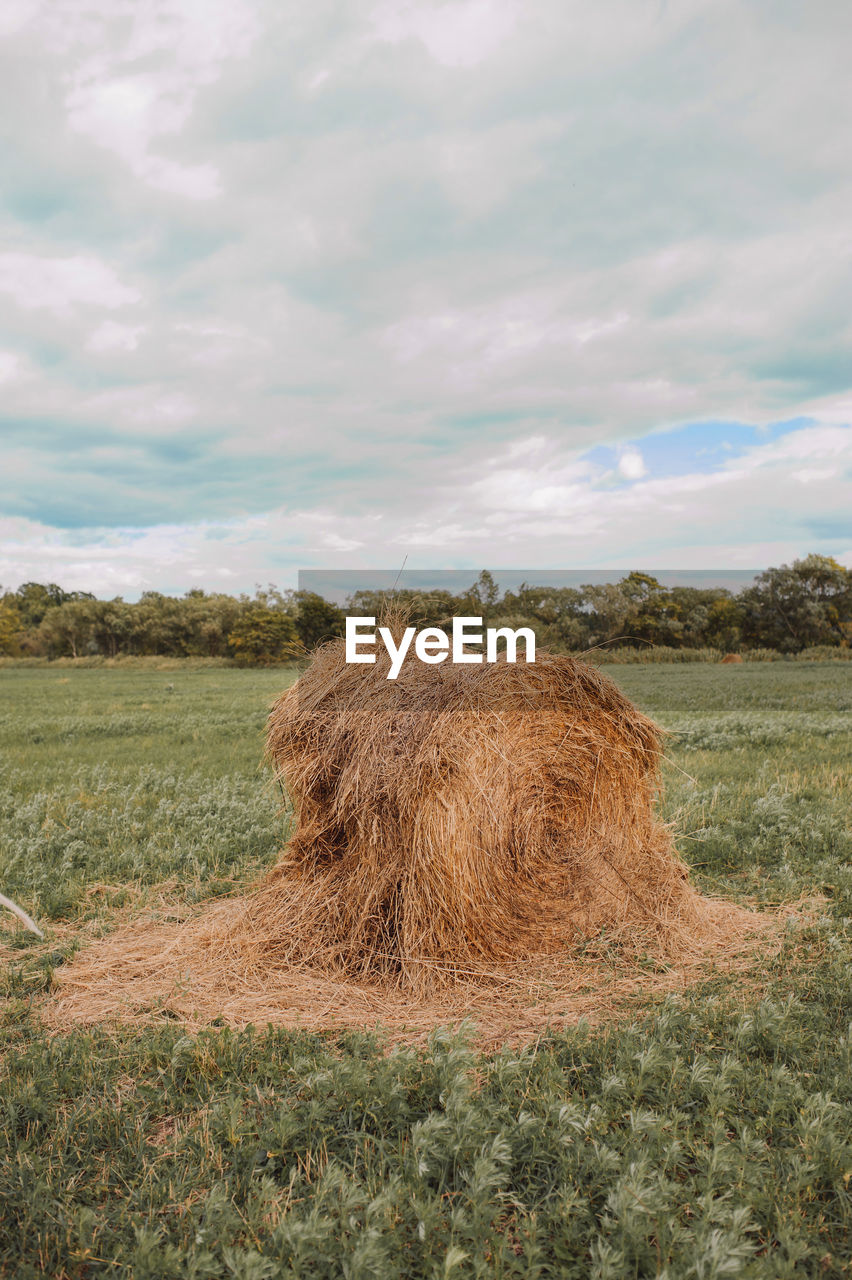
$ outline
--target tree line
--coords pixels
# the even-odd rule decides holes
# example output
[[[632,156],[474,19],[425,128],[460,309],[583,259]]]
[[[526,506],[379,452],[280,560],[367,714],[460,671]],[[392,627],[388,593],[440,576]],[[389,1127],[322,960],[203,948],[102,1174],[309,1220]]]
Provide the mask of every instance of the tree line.
[[[465,592],[398,590],[392,596],[416,626],[448,626],[455,615],[478,615],[491,626],[533,626],[538,644],[559,651],[580,651],[611,643],[741,651],[763,648],[791,654],[813,646],[848,646],[852,638],[852,572],[830,557],[811,555],[787,565],[768,569],[737,594],[723,588],[666,587],[649,574],[633,571],[616,583],[575,588],[525,585],[501,594],[491,574],[484,570]],[[196,587],[179,598],[148,590],[137,602],[98,599],[92,593],[67,591],[56,585],[27,582],[13,590],[0,591],[0,653],[7,656],[66,657],[140,655],[229,658],[245,665],[272,663],[300,657],[325,640],[342,633],[346,613],[379,617],[388,602],[388,593],[361,591],[352,594],[344,611],[313,592],[258,588],[253,596],[210,593]]]

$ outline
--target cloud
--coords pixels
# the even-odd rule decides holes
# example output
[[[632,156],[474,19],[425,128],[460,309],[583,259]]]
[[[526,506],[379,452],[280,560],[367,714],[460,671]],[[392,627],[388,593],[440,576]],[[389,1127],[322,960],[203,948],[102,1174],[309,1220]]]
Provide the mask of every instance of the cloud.
[[[236,0],[209,0],[203,5],[161,0],[151,5],[93,3],[89,0],[74,0],[61,6],[61,30],[55,12],[40,25],[48,50],[63,55],[66,64],[64,105],[68,127],[116,156],[137,179],[154,188],[193,200],[210,200],[221,193],[220,177],[215,164],[181,161],[156,151],[168,137],[182,133],[191,117],[199,91],[217,81],[228,61],[246,56],[258,31],[251,7]]]
[[[646,467],[641,453],[635,446],[625,448],[620,455],[618,463],[618,471],[626,480],[640,480],[646,473]]]
[[[91,334],[86,344],[87,349],[98,352],[120,350],[132,351],[137,348],[140,335],[145,332],[145,327],[141,325],[135,326],[127,325],[112,321],[103,321]]]
[[[0,345],[5,515],[58,531],[101,530],[183,528],[203,564],[215,530],[246,530],[233,572],[248,572],[245,546],[265,565],[269,557],[250,520],[326,522],[323,554],[358,555],[421,545],[440,555],[586,556],[632,550],[654,557],[711,545],[714,518],[720,555],[731,525],[720,494],[750,507],[736,538],[746,548],[839,546],[840,459],[784,453],[779,434],[804,451],[804,421],[841,430],[852,421],[848,117],[852,102],[840,14],[697,1],[662,7],[615,0],[580,10],[553,0],[374,3],[155,0],[60,0],[50,6],[15,3],[1,19],[9,63],[0,98],[17,127],[4,155]],[[775,497],[746,494],[754,427],[763,424],[777,453],[753,472]],[[374,515],[387,542],[360,529]]]
[[[613,469],[563,450],[558,440],[537,436],[507,445],[483,467],[472,459],[460,473],[441,482],[436,466],[382,509],[349,515],[327,505],[277,505],[259,514],[216,521],[150,520],[144,527],[57,529],[37,520],[18,517],[0,522],[0,580],[8,585],[39,576],[105,594],[120,593],[132,597],[149,588],[183,591],[196,584],[233,591],[250,590],[257,580],[295,586],[298,567],[392,567],[407,557],[409,568],[513,568],[759,568],[793,560],[806,550],[835,555],[852,567],[848,512],[852,504],[852,429],[814,423],[745,450],[707,472],[691,471],[663,478],[644,476],[613,484]],[[805,484],[791,458],[815,459]],[[806,507],[800,501],[804,486],[812,496]],[[125,502],[119,483],[116,501]]]
[[[15,378],[18,374],[20,366],[20,360],[14,353],[6,351],[0,351],[0,383],[8,382]]]
[[[418,38],[434,60],[443,66],[464,68],[475,66],[487,59],[510,37],[516,24],[519,6],[506,0],[459,0],[453,5],[429,3],[383,4],[374,11],[375,32],[381,40],[396,44],[407,38]]]
[[[95,307],[112,310],[137,302],[141,296],[137,290],[122,283],[113,269],[93,255],[76,254],[70,257],[49,257],[26,253],[0,253],[0,292],[11,296],[18,306],[26,310],[43,309],[57,313],[67,312],[75,306]]]

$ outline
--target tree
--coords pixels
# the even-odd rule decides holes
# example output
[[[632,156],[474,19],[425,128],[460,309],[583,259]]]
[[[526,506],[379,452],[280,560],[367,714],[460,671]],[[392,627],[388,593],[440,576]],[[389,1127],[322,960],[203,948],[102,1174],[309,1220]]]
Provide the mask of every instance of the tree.
[[[19,656],[21,652],[21,643],[24,633],[20,612],[15,603],[13,597],[6,596],[0,600],[0,654],[8,656]]]
[[[400,608],[410,624],[418,628],[429,627],[440,627],[444,630],[451,625],[453,616],[464,612],[455,596],[447,590],[421,590],[410,588],[403,588],[392,591],[379,591],[361,590],[348,597],[345,613],[351,616],[373,616],[380,622],[389,606]]]
[[[92,637],[96,611],[96,601],[84,600],[66,600],[62,605],[49,609],[42,619],[39,628],[39,637],[46,646],[49,657],[70,655],[73,659],[81,655]]]
[[[110,601],[96,601],[93,610],[93,620],[92,637],[98,652],[110,657],[115,657],[120,652],[129,652],[134,622],[134,611],[137,606],[125,603],[120,596]]]
[[[381,619],[389,608],[398,609],[412,626],[448,628],[454,616],[471,614],[514,627],[533,626],[539,646],[577,651],[611,641],[691,647],[710,645],[729,650],[757,646],[795,652],[809,645],[848,645],[852,639],[852,572],[830,557],[810,555],[789,565],[767,569],[750,588],[734,596],[723,588],[664,587],[650,575],[634,571],[618,582],[574,588],[524,584],[501,597],[494,578],[484,570],[466,591],[395,589],[389,592],[359,591],[348,599],[346,613]],[[98,600],[88,592],[67,592],[56,584],[27,583],[0,595],[0,654],[78,655],[91,650],[112,657],[120,653],[218,656],[235,655],[243,662],[279,662],[308,651],[344,631],[345,612],[314,592],[257,588],[254,597],[211,594],[194,587],[179,598],[148,590],[137,603]]]
[[[282,591],[273,583],[269,583],[265,589],[257,583],[254,598],[255,602],[271,609],[279,609],[294,616],[297,610],[297,592],[290,589]]]
[[[310,651],[323,642],[343,634],[345,625],[345,616],[342,610],[316,593],[301,590],[295,593],[294,599],[298,608],[294,621],[298,637],[305,651]]]
[[[75,591],[67,592],[54,583],[46,584],[28,582],[19,586],[15,594],[24,629],[30,629],[38,626],[49,609],[60,606],[67,601],[94,600],[92,593]]]
[[[298,656],[302,649],[294,621],[289,615],[280,610],[270,609],[262,605],[250,605],[240,616],[228,636],[228,643],[236,659],[247,665],[268,665]]]
[[[618,585],[623,594],[637,607],[666,593],[666,590],[659,581],[650,575],[634,570],[629,573]]]
[[[608,583],[596,585],[585,585],[581,588],[585,602],[591,614],[589,644],[597,644],[612,640],[628,639],[632,633],[631,623],[635,620],[636,613],[633,601],[621,590],[621,584]]]
[[[241,608],[237,600],[226,595],[211,595],[197,600],[193,612],[193,626],[192,651],[209,656],[224,656],[227,652],[227,637],[235,625],[240,614]]]
[[[500,597],[499,589],[491,573],[487,570],[481,570],[475,583],[458,597],[458,607],[456,612],[466,615],[481,616],[484,620],[492,617],[497,607]]]
[[[538,644],[557,649],[581,650],[588,646],[590,614],[584,607],[584,598],[580,591],[567,587],[532,586],[523,582],[515,592],[507,591],[503,599],[499,618],[490,620],[493,625],[510,625],[505,619],[511,617],[513,628],[533,622]]]
[[[779,568],[771,568],[760,574],[755,585],[742,593],[740,599],[744,610],[746,638],[753,644],[794,652],[811,645],[840,645],[848,643],[848,632],[852,610],[852,572],[832,558],[814,554]]]
[[[741,648],[745,616],[743,608],[739,600],[732,597],[727,591],[717,597],[707,608],[707,616],[703,633],[705,643],[729,652]]]
[[[697,647],[707,643],[707,629],[710,618],[710,611],[727,592],[722,589],[704,589],[682,586],[666,589],[646,575],[631,575],[627,582],[633,581],[634,586],[641,578],[648,587],[638,595],[637,613],[632,625],[633,633],[639,638],[655,644],[677,647]]]

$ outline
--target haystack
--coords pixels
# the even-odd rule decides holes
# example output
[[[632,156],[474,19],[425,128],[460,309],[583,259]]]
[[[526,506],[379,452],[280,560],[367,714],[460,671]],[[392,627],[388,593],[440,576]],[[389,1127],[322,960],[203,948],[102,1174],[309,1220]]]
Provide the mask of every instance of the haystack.
[[[676,948],[704,919],[703,901],[689,886],[668,829],[655,818],[662,733],[605,675],[578,660],[539,653],[536,663],[428,666],[410,659],[395,682],[387,679],[388,657],[369,667],[345,664],[342,641],[322,648],[306,673],[276,704],[269,719],[268,751],[279,778],[291,797],[297,822],[285,855],[253,902],[254,928],[277,960],[305,960],[361,976],[378,975],[411,984],[558,948],[604,929],[631,933],[638,947]]]
[[[271,711],[268,732],[268,754],[293,806],[292,835],[279,863],[253,890],[174,923],[135,922],[98,942],[58,972],[60,991],[46,1015],[55,1026],[168,1014],[196,1026],[216,1018],[237,1026],[267,1022],[316,1027],[381,1023],[405,1036],[424,1034],[437,1021],[471,1014],[495,1038],[539,1033],[545,1024],[606,1011],[618,993],[683,986],[706,960],[727,967],[742,963],[751,940],[766,930],[765,920],[730,903],[703,898],[691,888],[667,827],[655,817],[662,732],[598,670],[568,657],[539,654],[535,663],[427,666],[410,658],[395,681],[387,680],[387,654],[370,666],[345,664],[343,642],[331,642]],[[617,982],[601,947],[602,933],[629,968]],[[662,958],[664,976],[651,979],[640,963],[649,951]]]

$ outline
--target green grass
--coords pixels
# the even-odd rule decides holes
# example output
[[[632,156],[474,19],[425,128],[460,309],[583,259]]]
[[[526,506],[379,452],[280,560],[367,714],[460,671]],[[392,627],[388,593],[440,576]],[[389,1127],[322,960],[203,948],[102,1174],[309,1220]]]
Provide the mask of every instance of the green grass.
[[[261,767],[265,718],[270,702],[293,677],[290,671],[195,670],[162,672],[83,669],[72,673],[12,668],[0,674],[0,713],[4,730],[0,771],[0,886],[8,896],[25,900],[37,915],[50,919],[97,908],[86,889],[101,882],[139,889],[171,878],[183,882],[194,896],[210,896],[274,858],[281,841],[280,796]]]
[[[683,995],[654,1001],[634,1024],[554,1033],[533,1046],[482,1056],[466,1038],[437,1031],[427,1050],[387,1050],[377,1035],[212,1029],[191,1037],[177,1024],[48,1038],[38,1022],[37,1001],[72,948],[74,927],[167,880],[193,901],[243,883],[274,858],[282,832],[277,795],[259,765],[265,708],[289,677],[283,671],[8,668],[0,672],[0,888],[41,919],[49,936],[47,949],[18,934],[5,972],[0,1051],[0,1274],[12,1277],[469,1277],[782,1277],[850,1275],[852,1225],[852,878],[848,819],[852,670],[844,663],[781,663],[722,668],[703,664],[612,667],[611,672],[628,694],[670,729],[664,810],[682,834],[680,846],[705,890],[772,903],[818,893],[824,900],[812,925],[791,930],[783,948],[745,991],[719,975]]]

